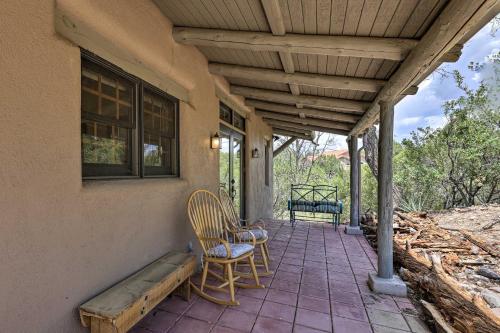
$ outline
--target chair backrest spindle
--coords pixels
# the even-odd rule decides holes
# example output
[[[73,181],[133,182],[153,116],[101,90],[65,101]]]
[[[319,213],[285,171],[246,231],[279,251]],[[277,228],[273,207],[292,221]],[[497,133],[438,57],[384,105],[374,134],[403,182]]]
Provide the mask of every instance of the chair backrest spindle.
[[[240,219],[236,211],[233,203],[228,193],[223,188],[219,188],[219,194],[221,205],[222,203],[223,210],[227,218],[228,226],[230,229],[234,230],[238,230],[242,227],[241,224]]]
[[[221,203],[216,195],[206,190],[199,190],[192,193],[188,201],[188,216],[197,237],[203,249],[205,255],[209,255],[207,251],[221,244],[220,238],[226,241],[228,240],[225,224],[225,215]]]

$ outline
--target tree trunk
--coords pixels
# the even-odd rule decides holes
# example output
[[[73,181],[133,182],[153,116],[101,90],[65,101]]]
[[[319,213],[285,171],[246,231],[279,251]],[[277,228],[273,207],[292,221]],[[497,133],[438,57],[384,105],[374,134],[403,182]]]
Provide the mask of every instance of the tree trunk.
[[[373,125],[363,136],[363,148],[365,152],[365,159],[374,177],[377,178],[378,176],[378,140],[376,128]]]
[[[365,152],[365,159],[375,179],[378,179],[378,140],[377,131],[374,125],[363,135],[363,148]],[[393,203],[394,207],[399,206],[402,198],[402,194],[400,189],[397,185],[393,184]]]

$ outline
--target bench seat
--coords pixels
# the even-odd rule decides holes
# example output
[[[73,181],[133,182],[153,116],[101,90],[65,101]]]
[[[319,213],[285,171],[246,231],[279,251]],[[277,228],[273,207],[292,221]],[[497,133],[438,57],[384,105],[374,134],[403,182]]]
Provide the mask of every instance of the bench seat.
[[[189,299],[189,290],[190,276],[196,271],[196,258],[193,254],[170,252],[119,283],[106,290],[80,306],[80,316],[83,326],[90,327],[92,333],[101,332],[126,332],[167,296],[182,284],[185,289],[185,296]]]

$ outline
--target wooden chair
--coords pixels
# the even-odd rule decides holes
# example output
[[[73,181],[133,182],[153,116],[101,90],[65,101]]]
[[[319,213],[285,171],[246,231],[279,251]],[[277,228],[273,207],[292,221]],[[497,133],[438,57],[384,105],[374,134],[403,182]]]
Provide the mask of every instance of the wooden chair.
[[[235,298],[235,286],[242,288],[264,288],[265,286],[259,283],[259,279],[254,262],[254,252],[255,240],[251,243],[243,243],[229,242],[225,220],[225,216],[220,202],[216,195],[206,190],[198,190],[191,194],[188,203],[188,216],[197,237],[203,250],[203,270],[201,284],[200,288],[191,283],[194,292],[206,299],[219,304],[228,305],[239,305]],[[214,297],[205,292],[205,288],[217,291],[228,292],[227,286],[230,294],[230,301]],[[243,261],[247,262],[251,269],[251,274],[243,274],[233,270],[233,266]],[[221,282],[221,285],[212,285],[207,283],[207,277],[208,273]],[[256,284],[239,283],[235,281],[241,278],[253,278]],[[209,268],[210,264],[223,269],[222,275]]]
[[[255,246],[260,249],[262,260],[257,262],[256,265],[264,267],[265,271],[258,274],[261,276],[273,275],[273,272],[269,270],[269,264],[270,258],[267,244],[268,240],[268,235],[266,230],[261,226],[265,226],[263,220],[245,227],[241,223],[249,220],[242,220],[238,215],[229,194],[221,187],[219,190],[219,195],[221,203],[227,218],[227,227],[229,232],[233,239],[237,240],[239,242],[252,242],[255,237]]]

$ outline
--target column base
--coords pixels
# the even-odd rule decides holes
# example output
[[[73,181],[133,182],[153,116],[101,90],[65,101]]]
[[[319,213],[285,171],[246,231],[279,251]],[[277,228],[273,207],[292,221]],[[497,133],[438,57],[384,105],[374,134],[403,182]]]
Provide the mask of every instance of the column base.
[[[363,232],[359,226],[351,226],[349,225],[345,227],[345,233],[349,235],[363,235]]]
[[[407,286],[399,276],[395,275],[391,279],[382,278],[378,277],[376,273],[369,273],[368,284],[371,290],[377,293],[395,296],[403,297],[407,297]]]

